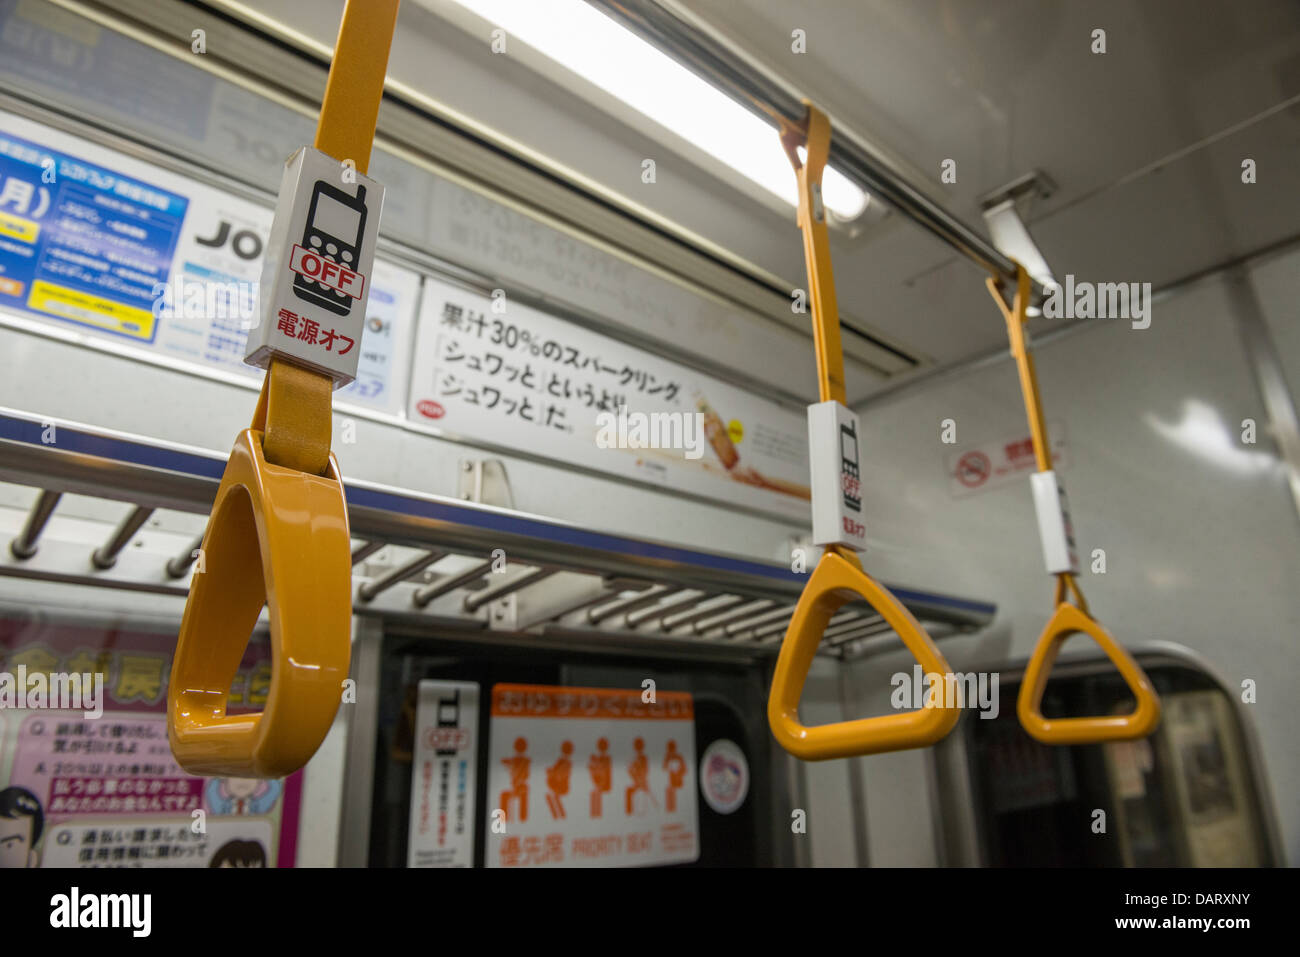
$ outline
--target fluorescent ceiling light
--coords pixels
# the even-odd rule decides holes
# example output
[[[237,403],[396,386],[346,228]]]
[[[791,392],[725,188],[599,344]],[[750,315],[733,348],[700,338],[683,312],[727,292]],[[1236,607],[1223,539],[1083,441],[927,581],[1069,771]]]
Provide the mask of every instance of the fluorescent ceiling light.
[[[528,45],[652,120],[669,129],[791,205],[798,205],[796,181],[774,127],[659,50],[581,0],[452,0]],[[852,220],[867,207],[868,195],[837,171],[828,167],[823,178],[823,202],[839,219]]]

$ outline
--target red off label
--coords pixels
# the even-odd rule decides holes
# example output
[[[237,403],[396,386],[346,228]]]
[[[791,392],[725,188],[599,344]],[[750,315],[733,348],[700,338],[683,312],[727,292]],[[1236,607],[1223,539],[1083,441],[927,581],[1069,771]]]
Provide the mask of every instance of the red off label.
[[[354,299],[359,299],[364,289],[365,277],[350,269],[300,245],[295,244],[291,253],[290,267],[293,271],[345,294]]]

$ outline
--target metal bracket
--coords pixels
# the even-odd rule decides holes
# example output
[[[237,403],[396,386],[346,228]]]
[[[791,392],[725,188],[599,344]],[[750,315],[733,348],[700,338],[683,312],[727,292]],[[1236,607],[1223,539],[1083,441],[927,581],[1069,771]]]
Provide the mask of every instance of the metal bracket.
[[[458,475],[457,497],[472,502],[506,508],[515,509],[514,497],[504,463],[498,459],[475,459],[461,459]]]

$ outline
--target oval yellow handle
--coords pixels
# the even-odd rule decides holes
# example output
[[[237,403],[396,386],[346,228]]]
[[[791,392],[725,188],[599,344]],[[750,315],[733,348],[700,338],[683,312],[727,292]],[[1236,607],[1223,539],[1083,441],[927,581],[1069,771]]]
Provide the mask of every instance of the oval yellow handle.
[[[169,739],[178,762],[190,773],[279,778],[305,765],[324,739],[339,707],[350,660],[351,594],[350,542],[344,493],[335,458],[330,454],[327,475],[317,476],[267,463],[262,453],[263,432],[249,428],[239,435],[220,484],[203,543],[203,569],[195,574],[178,639],[169,687]],[[273,658],[270,690],[262,713],[227,715],[228,696],[250,636],[265,602],[269,610]]]
[[[861,596],[889,623],[928,674],[946,675],[951,671],[948,663],[914,617],[897,598],[855,564],[834,551],[825,551],[799,600],[779,654],[768,702],[768,719],[775,738],[787,751],[804,760],[819,760],[863,755],[929,746],[947,735],[957,723],[961,708],[953,700],[902,713],[809,727],[799,723],[798,706],[806,678],[828,622],[839,607]]]
[[[1141,667],[1115,639],[1096,621],[1072,604],[1061,601],[1038,641],[1023,677],[1017,703],[1017,712],[1022,725],[1031,736],[1043,743],[1057,745],[1084,744],[1146,737],[1154,730],[1161,716],[1160,701],[1148,677]],[[1087,634],[1102,648],[1124,679],[1136,699],[1136,707],[1130,714],[1103,716],[1050,719],[1043,716],[1040,709],[1045,688],[1060,648],[1071,635],[1077,633]]]

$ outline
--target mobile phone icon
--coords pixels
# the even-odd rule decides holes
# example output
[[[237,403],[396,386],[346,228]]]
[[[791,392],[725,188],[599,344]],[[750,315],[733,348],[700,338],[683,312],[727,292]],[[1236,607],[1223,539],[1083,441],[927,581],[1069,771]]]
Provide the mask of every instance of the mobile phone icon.
[[[437,727],[442,728],[458,728],[460,719],[460,690],[452,691],[452,698],[440,698],[437,705]],[[457,747],[435,749],[435,753],[439,755],[453,755],[457,753]]]
[[[856,511],[860,511],[861,499],[857,489],[857,482],[860,478],[858,451],[858,443],[855,425],[840,425],[841,453],[841,479],[843,483],[846,477],[852,480],[852,484],[843,484],[844,493],[844,501],[846,506]]]
[[[367,214],[365,201],[366,187],[359,184],[355,198],[325,180],[318,180],[314,186],[301,244],[303,248],[347,269],[355,270],[359,261]],[[352,297],[325,284],[296,272],[293,285],[294,296],[346,317],[352,310],[354,301]]]

